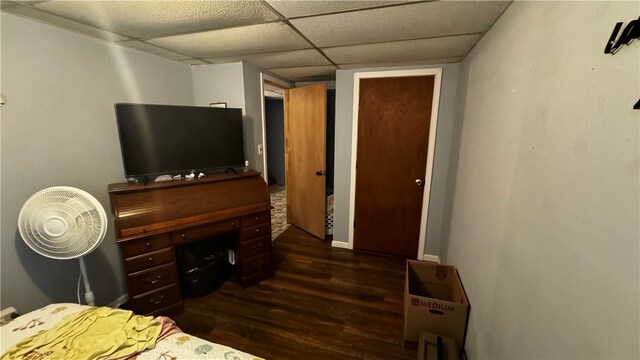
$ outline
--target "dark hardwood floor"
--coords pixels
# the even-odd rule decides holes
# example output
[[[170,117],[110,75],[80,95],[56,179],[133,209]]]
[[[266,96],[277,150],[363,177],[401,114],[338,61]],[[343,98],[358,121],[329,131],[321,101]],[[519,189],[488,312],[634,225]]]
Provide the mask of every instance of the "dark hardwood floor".
[[[185,312],[175,319],[184,331],[207,340],[229,346],[268,359],[416,359],[416,351],[403,348],[403,300],[405,259],[400,257],[355,252],[331,248],[330,242],[318,239],[292,226],[274,242],[274,258],[276,269],[274,278],[244,290],[231,280],[213,293],[203,297],[186,300]]]

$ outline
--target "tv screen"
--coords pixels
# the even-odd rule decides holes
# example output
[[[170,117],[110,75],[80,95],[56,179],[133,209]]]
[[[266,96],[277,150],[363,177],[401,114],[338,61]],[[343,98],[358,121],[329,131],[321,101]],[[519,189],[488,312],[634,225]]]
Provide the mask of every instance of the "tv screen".
[[[192,170],[201,171],[230,168],[243,166],[245,160],[243,138],[241,109],[162,105],[117,103],[115,107],[122,154],[126,177],[180,173]]]

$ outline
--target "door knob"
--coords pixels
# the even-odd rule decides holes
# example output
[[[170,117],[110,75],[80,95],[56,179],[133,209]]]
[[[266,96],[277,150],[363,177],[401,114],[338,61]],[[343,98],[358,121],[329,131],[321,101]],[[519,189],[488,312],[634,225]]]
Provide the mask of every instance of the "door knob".
[[[420,179],[416,179],[415,182],[417,186],[422,186],[423,184],[422,180]]]
[[[315,175],[320,176],[326,175],[326,171],[319,170],[315,172]]]

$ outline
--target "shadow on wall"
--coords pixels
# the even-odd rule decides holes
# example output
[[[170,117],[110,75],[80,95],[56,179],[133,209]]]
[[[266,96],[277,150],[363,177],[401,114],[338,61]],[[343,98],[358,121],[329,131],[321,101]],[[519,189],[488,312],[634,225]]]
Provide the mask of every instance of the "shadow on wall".
[[[458,77],[456,113],[454,119],[454,123],[451,138],[451,149],[448,173],[448,177],[443,214],[442,232],[440,250],[440,259],[443,263],[447,263],[447,258],[451,229],[453,210],[457,180],[462,132],[462,123],[465,116],[466,107],[464,106],[467,96],[467,90],[468,74],[463,74],[464,69],[461,67]]]
[[[65,302],[77,302],[77,286],[80,270],[78,259],[58,260],[48,258],[37,253],[27,246],[17,230],[15,236],[15,247],[18,258],[32,282],[52,303]],[[96,305],[107,305],[112,299],[114,289],[118,288],[118,282],[111,266],[99,247],[85,257],[90,284],[96,298]],[[84,285],[80,287],[80,298],[84,304]],[[40,304],[44,306],[48,304]]]

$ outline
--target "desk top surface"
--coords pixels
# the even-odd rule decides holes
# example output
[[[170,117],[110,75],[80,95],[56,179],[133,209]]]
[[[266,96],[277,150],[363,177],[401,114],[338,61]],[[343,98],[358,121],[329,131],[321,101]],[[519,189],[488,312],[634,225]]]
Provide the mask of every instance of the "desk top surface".
[[[184,179],[167,182],[150,182],[146,185],[141,183],[131,183],[127,182],[110,184],[108,186],[108,193],[134,192],[154,190],[158,189],[182,186],[188,186],[214,182],[218,182],[234,180],[244,178],[259,176],[261,173],[254,170],[250,170],[247,172],[239,172],[238,174],[226,173],[217,173],[209,175],[199,179],[188,180]]]

